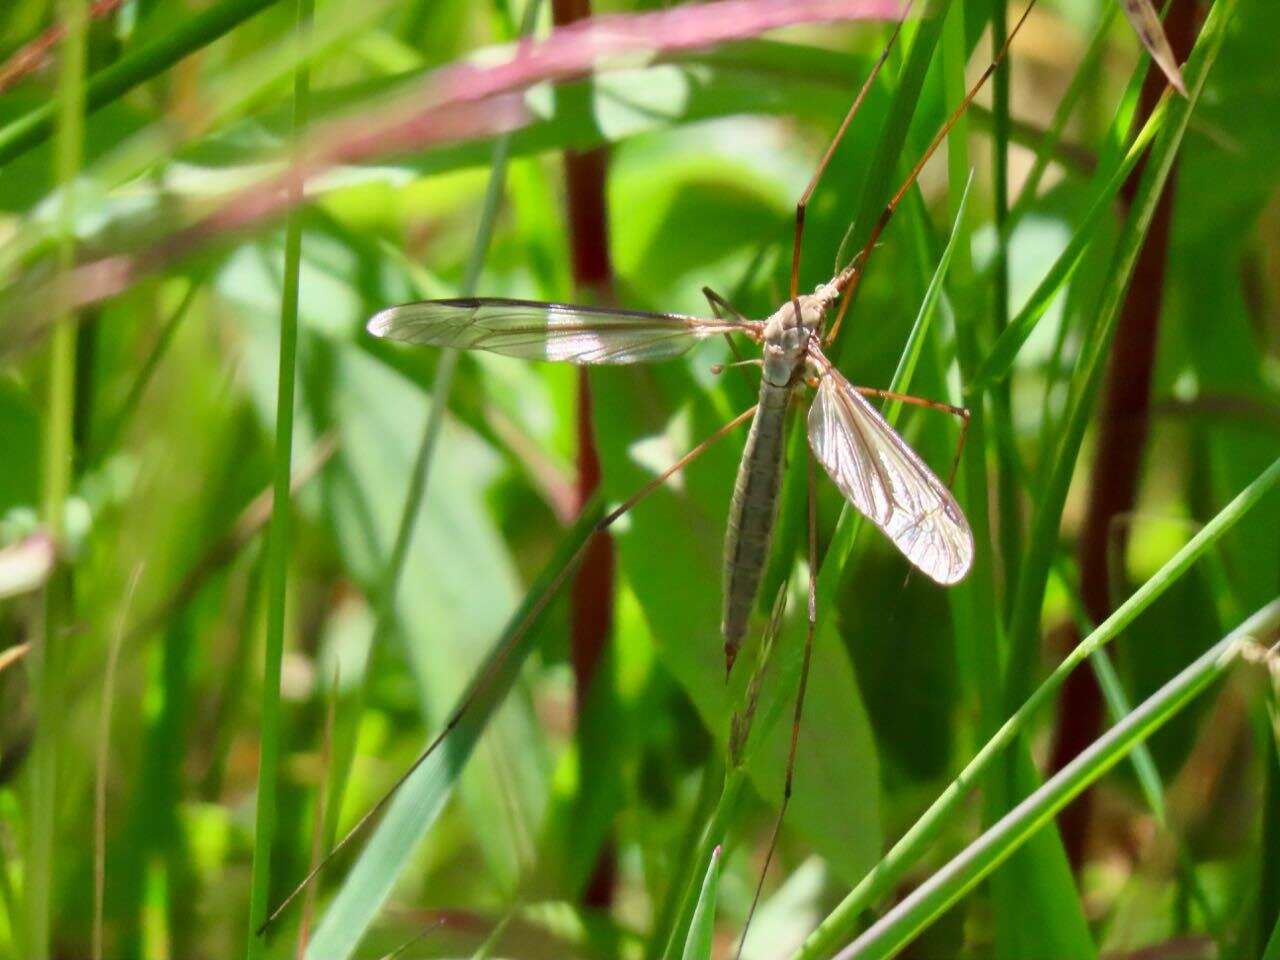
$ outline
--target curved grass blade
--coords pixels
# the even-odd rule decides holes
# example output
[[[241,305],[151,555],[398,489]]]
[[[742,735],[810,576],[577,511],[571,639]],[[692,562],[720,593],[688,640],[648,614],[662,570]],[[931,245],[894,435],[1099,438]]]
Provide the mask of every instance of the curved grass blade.
[[[114,101],[149,78],[158,75],[188,55],[210,44],[277,0],[224,0],[185,21],[176,28],[163,31],[155,41],[135,50],[89,78],[84,90],[85,110],[90,113]],[[5,164],[25,151],[47,140],[54,130],[55,104],[50,102],[0,128],[0,164]]]
[[[713,943],[714,925],[722,848],[717,846],[712,853],[684,949],[682,960],[710,960]]]
[[[1189,63],[1191,97],[1168,103],[1169,118],[1151,150],[1141,186],[1117,244],[1112,270],[1103,286],[1101,303],[1091,335],[1079,360],[1066,411],[1058,431],[1060,439],[1038,501],[1012,607],[1009,631],[1009,654],[1005,686],[1005,703],[1011,709],[1023,700],[1030,685],[1045,585],[1051,561],[1057,547],[1062,511],[1104,368],[1111,340],[1135,264],[1189,122],[1190,116],[1202,93],[1237,5],[1236,0],[1217,0],[1207,18]]]
[[[328,908],[305,954],[311,960],[334,960],[351,956],[392,890],[395,881],[447,801],[483,731],[515,681],[521,667],[537,641],[537,626],[550,602],[570,574],[602,515],[600,500],[593,500],[564,537],[551,561],[537,579],[450,716],[450,720],[395,789],[382,820]],[[380,812],[381,804],[369,814]]]
[[[1096,651],[1115,638],[1280,483],[1280,458],[1215,516],[1195,536],[1072,651],[988,741],[947,788],[876,866],[814,931],[795,956],[795,960],[816,960],[830,956],[839,943],[856,931],[862,913],[891,891],[923,854],[929,844],[958,811],[972,786],[986,773],[1000,752],[1014,740],[1061,686],[1069,673]]]
[[[1120,165],[1100,187],[1090,208],[1071,240],[1024,305],[1001,334],[970,383],[968,393],[977,395],[1007,377],[1020,350],[1057,296],[1069,282],[1088,248],[1097,235],[1097,226],[1104,216],[1110,214],[1114,198],[1141,158],[1147,146],[1162,128],[1169,112],[1167,97],[1157,106],[1133,141]]]
[[[1231,668],[1245,643],[1268,636],[1280,627],[1280,600],[1273,600],[1202,655],[1017,806],[900,903],[837,956],[837,960],[870,960],[892,956],[1052,819],[1055,814]]]
[[[271,861],[278,828],[278,803],[282,736],[281,682],[291,545],[291,492],[302,238],[301,183],[295,184],[290,191],[296,201],[287,217],[280,314],[273,480],[273,502],[266,549],[267,624],[263,655],[260,744],[250,893],[247,956],[252,960],[265,955],[265,940],[254,931],[268,914]],[[307,121],[310,98],[310,71],[304,66],[294,76],[291,137],[294,147]],[[297,0],[295,32],[305,35],[314,16],[314,0]]]

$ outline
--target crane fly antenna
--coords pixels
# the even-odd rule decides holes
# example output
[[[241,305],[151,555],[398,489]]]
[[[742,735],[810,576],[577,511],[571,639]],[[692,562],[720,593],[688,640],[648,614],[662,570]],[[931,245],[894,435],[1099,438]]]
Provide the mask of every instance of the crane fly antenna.
[[[843,296],[833,324],[823,343],[829,345],[834,341],[844,318],[854,299],[870,253],[906,194],[914,184],[923,168],[995,70],[1005,58],[1014,39],[1027,19],[1037,0],[1030,0],[1000,49],[979,78],[936,134],[903,183],[882,210],[859,256],[855,257],[837,276],[833,283]]]
[[[821,177],[830,163],[834,153],[841,141],[888,57],[914,1],[908,0],[900,18],[896,21],[889,38],[842,121],[796,206],[795,223],[790,283],[790,299],[795,300],[798,296],[799,273],[803,232],[807,207]]]
[[[524,636],[556,595],[568,576],[577,566],[595,535],[605,530],[632,508],[730,432],[754,416],[758,405],[754,405],[732,420],[724,424],[595,523],[568,561],[554,576],[468,690],[443,727],[396,782],[357,822],[346,834],[307,874],[254,932],[260,938],[340,852],[372,823],[383,812],[397,792],[434,752],[463,719],[471,705],[484,693]]]

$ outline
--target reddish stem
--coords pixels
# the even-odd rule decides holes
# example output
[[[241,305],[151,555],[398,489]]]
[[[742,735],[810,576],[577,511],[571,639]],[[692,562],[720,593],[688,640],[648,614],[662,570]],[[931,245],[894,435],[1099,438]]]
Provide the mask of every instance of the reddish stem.
[[[578,293],[598,302],[612,301],[612,273],[605,189],[607,154],[600,148],[582,152],[566,151],[564,157],[568,222],[573,278]],[[571,588],[571,653],[575,682],[575,704],[580,734],[589,690],[607,645],[612,626],[615,559],[613,539],[606,531],[592,536]],[[590,379],[585,368],[579,369],[577,391],[577,486],[578,508],[582,509],[601,484],[601,465],[595,437]],[[615,846],[611,837],[605,837],[581,900],[587,907],[608,908],[612,903],[617,883]],[[590,0],[553,0],[554,25],[561,27],[590,17]]]
[[[0,93],[4,93],[28,75],[41,68],[50,58],[54,49],[67,33],[63,23],[56,23],[12,54],[0,67]],[[88,20],[93,21],[106,16],[122,5],[123,0],[95,0],[88,10]]]
[[[1082,600],[1091,619],[1100,624],[1112,611],[1108,558],[1113,517],[1133,511],[1139,483],[1142,460],[1149,431],[1151,379],[1155,362],[1177,168],[1168,177],[1140,252],[1111,348],[1110,363],[1099,413],[1098,438],[1090,493],[1079,545]],[[1099,736],[1103,722],[1103,699],[1092,671],[1077,671],[1067,680],[1059,701],[1056,742],[1051,765],[1056,773]],[[1085,791],[1057,817],[1067,855],[1076,870],[1083,864],[1093,801],[1093,791]],[[1165,23],[1167,35],[1179,62],[1186,60],[1195,38],[1196,0],[1173,0]],[[1167,83],[1163,74],[1152,68],[1145,78],[1135,123],[1141,126],[1151,114]],[[1133,202],[1145,167],[1140,163],[1120,192],[1126,207]],[[1117,556],[1123,556],[1128,534],[1120,524]]]

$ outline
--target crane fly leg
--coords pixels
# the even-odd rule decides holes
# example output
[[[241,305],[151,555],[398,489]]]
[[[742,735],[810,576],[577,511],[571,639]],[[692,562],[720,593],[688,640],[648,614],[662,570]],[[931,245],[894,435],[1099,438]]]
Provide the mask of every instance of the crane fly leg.
[[[834,281],[842,296],[839,308],[830,331],[824,340],[826,346],[833,342],[852,303],[865,270],[866,260],[903,199],[917,179],[927,162],[968,107],[987,80],[1006,57],[1013,41],[1025,22],[1036,0],[1030,0],[1000,49],[979,78],[969,89],[957,107],[943,124],[895,194],[889,199],[872,228],[867,240],[859,254],[837,276]]]
[[[911,4],[909,0],[876,62],[864,81],[820,161],[811,179],[796,206],[790,285],[790,299],[795,300],[798,296],[799,275],[803,232],[807,207],[821,177],[829,165],[834,153],[847,131],[873,83],[884,65],[910,9]]]
[[[948,489],[953,484],[968,433],[971,416],[969,409],[929,399],[870,387],[855,386],[854,389],[863,395],[910,404],[947,413],[960,419],[961,423],[960,433],[947,480]]]
[[[703,286],[702,292],[717,319],[724,319],[726,316],[743,324],[749,324],[748,319],[724,297],[708,286]],[[717,375],[729,368],[738,368],[764,364],[762,359],[744,358],[730,333],[726,331],[723,336],[734,359],[734,363],[713,365],[712,372]]]

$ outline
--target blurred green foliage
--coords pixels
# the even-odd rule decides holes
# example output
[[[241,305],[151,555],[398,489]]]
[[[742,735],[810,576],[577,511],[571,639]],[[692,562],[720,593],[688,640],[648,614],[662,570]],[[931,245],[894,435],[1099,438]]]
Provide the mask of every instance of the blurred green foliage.
[[[748,911],[780,799],[806,607],[803,436],[795,433],[767,599],[783,586],[790,601],[757,716],[762,734],[730,804],[724,745],[750,669],[724,682],[719,632],[721,539],[743,433],[723,440],[618,523],[613,632],[593,686],[578,704],[569,665],[569,604],[536,602],[586,532],[573,524],[578,380],[573,369],[477,354],[461,355],[385,633],[376,626],[392,548],[443,357],[370,339],[363,323],[385,305],[459,291],[481,226],[493,226],[476,293],[572,299],[562,151],[607,147],[608,242],[621,306],[706,315],[704,284],[761,318],[787,294],[794,204],[888,32],[882,24],[806,27],[646,61],[522,93],[526,123],[328,169],[310,182],[302,219],[297,390],[277,842],[270,853],[273,905],[310,869],[315,832],[326,851],[403,775],[496,655],[507,693],[457,727],[363,854],[364,833],[322,872],[312,906],[295,905],[269,933],[268,956],[293,955],[304,913],[322,956],[381,956],[416,937],[409,956],[655,957],[671,938],[685,956],[730,956]],[[41,593],[0,600],[0,660],[26,642],[57,644],[62,697],[53,794],[33,793],[30,757],[42,700],[21,660],[0,670],[0,956],[29,956],[32,810],[53,810],[50,956],[90,956],[94,936],[95,756],[105,747],[105,956],[231,956],[246,942],[260,736],[265,592],[260,494],[271,485],[284,243],[278,216],[177,249],[186,228],[278,174],[288,143],[295,50],[293,5],[128,0],[88,26],[90,77],[235,7],[244,12],[88,115],[73,195],[76,262],[136,257],[127,284],[77,311],[72,486],[65,508],[66,628],[46,639]],[[910,389],[987,414],[958,487],[970,509],[1019,463],[1012,517],[1027,536],[1128,211],[1118,203],[1094,221],[1086,213],[1127,146],[1132,94],[1149,65],[1124,20],[1112,20],[1044,178],[1005,237],[1013,316],[1075,236],[1085,251],[1011,366],[1009,419],[965,386],[964,343],[986,358],[994,340],[992,115],[976,114],[930,166],[877,247],[842,339],[841,368],[855,384],[889,385],[934,271],[945,281]],[[795,791],[744,957],[789,957],[986,741],[1003,702],[1008,610],[1024,560],[976,530],[984,581],[947,593],[916,574],[870,529],[832,570],[801,732]],[[1111,552],[1116,606],[1280,455],[1280,74],[1274,65],[1280,8],[1266,0],[1239,0],[1180,147],[1146,445],[1126,550]],[[1280,799],[1272,695],[1254,675],[1233,674],[1157,733],[1150,745],[1169,817],[1153,814],[1131,766],[1121,763],[1096,785],[1085,860],[1071,876],[1051,827],[1012,862],[1031,882],[981,885],[922,935],[911,957],[1036,957],[1038,949],[1004,924],[1011,914],[1092,956],[1186,941],[1202,956],[1258,957],[1280,915]],[[40,528],[48,425],[50,304],[40,284],[61,280],[57,138],[23,148],[13,133],[61,97],[55,48],[0,93],[0,549]],[[513,39],[523,3],[317,3],[310,134],[335,121],[372,120],[431,71]],[[877,157],[897,182],[964,92],[954,50],[968,51],[971,80],[988,54],[989,1],[964,0],[935,49],[920,49],[919,97],[893,98],[913,60],[896,50],[836,153],[808,212],[800,287],[825,281],[863,195]],[[605,504],[619,503],[755,398],[754,370],[709,371],[732,357],[718,340],[666,365],[590,371]],[[1270,495],[1140,616],[1112,650],[1127,701],[1140,704],[1280,589],[1280,496]],[[1016,196],[1108,0],[1045,0],[1013,47],[1011,189]],[[894,886],[905,896],[994,821],[984,789]],[[12,0],[0,10],[0,70],[60,19],[52,0]],[[1073,558],[1096,472],[1087,439],[1049,553]],[[906,410],[902,432],[944,474],[957,430],[942,414]],[[1043,710],[1025,732],[1025,793],[1042,781],[1063,715]],[[1053,578],[1037,604],[1045,638],[1073,616],[1072,591]],[[104,665],[114,637],[123,642],[108,745],[99,723]],[[486,183],[500,138],[510,153],[495,218],[484,215]],[[841,498],[819,477],[819,549],[831,545]],[[727,835],[715,867],[698,858],[706,825],[723,817]],[[610,907],[582,903],[598,870],[610,877]],[[1036,647],[1034,682],[1065,653],[1048,641]],[[664,4],[616,0],[598,12],[662,11]],[[962,219],[955,175],[977,169]],[[892,119],[908,122],[901,152],[891,144]],[[954,224],[956,260],[937,270]]]

